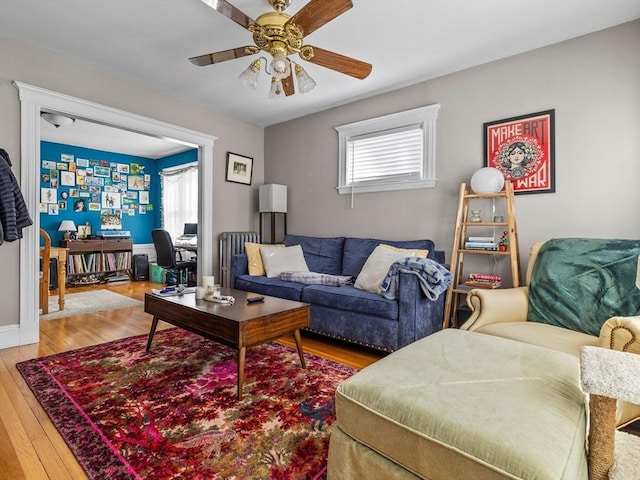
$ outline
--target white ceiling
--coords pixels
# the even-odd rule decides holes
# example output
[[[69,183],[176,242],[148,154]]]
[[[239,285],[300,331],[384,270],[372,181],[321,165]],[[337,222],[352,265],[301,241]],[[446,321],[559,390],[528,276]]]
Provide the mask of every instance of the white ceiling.
[[[640,0],[353,0],[354,7],[305,38],[305,42],[371,63],[374,69],[367,79],[359,80],[310,63],[300,62],[319,84],[311,93],[294,95],[282,100],[268,100],[269,78],[262,72],[257,90],[247,90],[237,78],[255,57],[246,57],[204,67],[193,66],[187,59],[194,56],[252,44],[251,34],[199,0],[0,0],[0,34],[30,43],[167,92],[231,117],[262,126],[271,125],[412,84],[640,18]],[[228,0],[236,7],[254,19],[271,8],[266,0]],[[294,14],[309,0],[295,0],[285,13]]]

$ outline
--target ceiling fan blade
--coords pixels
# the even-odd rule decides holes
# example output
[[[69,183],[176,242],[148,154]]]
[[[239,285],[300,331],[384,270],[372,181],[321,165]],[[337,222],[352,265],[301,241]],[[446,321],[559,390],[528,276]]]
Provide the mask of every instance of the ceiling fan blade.
[[[287,24],[294,23],[302,29],[304,37],[308,35],[343,13],[353,7],[352,0],[312,0],[295,14],[286,22]]]
[[[256,21],[251,18],[225,0],[200,0],[204,3],[246,29],[256,24]]]
[[[314,56],[307,61],[336,71],[337,71],[361,80],[367,77],[370,73],[372,69],[372,65],[368,63],[326,50],[317,47],[313,47]]]
[[[242,47],[224,51],[216,52],[189,58],[189,61],[195,65],[200,66],[205,66],[251,55],[253,53],[247,53],[247,47]]]
[[[289,76],[282,79],[281,81],[284,92],[286,96],[294,95],[295,91],[293,79],[293,72],[291,72]]]

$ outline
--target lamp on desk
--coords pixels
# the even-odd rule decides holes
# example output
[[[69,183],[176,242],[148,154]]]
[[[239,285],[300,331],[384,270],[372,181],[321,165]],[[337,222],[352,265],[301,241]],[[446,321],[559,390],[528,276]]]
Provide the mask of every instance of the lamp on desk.
[[[276,214],[280,213],[284,215],[284,234],[286,234],[287,195],[287,185],[266,184],[259,187],[259,202],[260,224],[260,234],[262,239],[264,239],[262,217],[263,213],[269,213],[271,217],[270,227],[271,239],[271,243],[275,244],[276,222]]]
[[[64,240],[69,240],[71,236],[71,232],[76,232],[77,230],[75,223],[71,220],[63,220],[60,225],[57,231],[64,232]]]

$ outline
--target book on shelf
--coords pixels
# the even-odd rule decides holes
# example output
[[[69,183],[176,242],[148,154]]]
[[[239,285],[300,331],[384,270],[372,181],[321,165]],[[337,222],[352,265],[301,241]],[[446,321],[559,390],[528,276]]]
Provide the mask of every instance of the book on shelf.
[[[502,278],[500,275],[492,274],[474,273],[470,273],[467,279],[464,283],[465,286],[476,288],[489,288],[491,289],[500,287]]]
[[[496,274],[474,273],[470,273],[469,276],[469,280],[482,281],[499,282],[503,279],[502,278],[501,276]]]
[[[464,245],[464,248],[474,250],[472,249],[483,250],[498,250],[498,245],[492,242],[471,242],[467,241]]]
[[[495,243],[494,237],[492,236],[469,236],[468,239],[469,242],[478,242],[491,243]]]
[[[476,281],[474,280],[466,280],[464,283],[465,286],[476,288],[484,288],[493,289],[498,288],[501,286],[501,282]]]

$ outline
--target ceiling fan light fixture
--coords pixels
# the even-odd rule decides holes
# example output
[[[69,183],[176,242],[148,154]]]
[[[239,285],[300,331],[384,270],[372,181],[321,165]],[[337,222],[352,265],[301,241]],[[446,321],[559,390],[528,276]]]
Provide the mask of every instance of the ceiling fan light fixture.
[[[270,65],[270,69],[274,77],[281,79],[288,77],[291,73],[291,67],[289,59],[281,52],[276,52],[278,53],[273,54],[273,58]]]
[[[294,69],[295,73],[298,83],[298,89],[301,93],[305,93],[309,92],[315,88],[317,84],[316,83],[301,66],[296,63]]]
[[[281,80],[275,76],[272,77],[270,92],[269,93],[269,99],[282,99],[286,98],[282,84]]]
[[[258,81],[260,66],[260,57],[254,61],[240,74],[239,78],[242,82],[245,87],[252,89],[256,89],[258,85]]]

